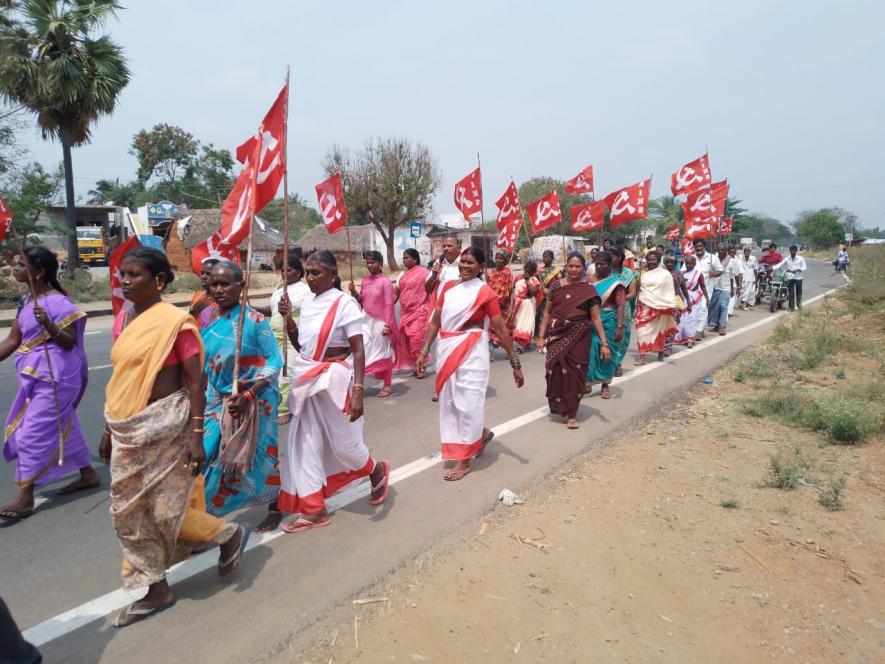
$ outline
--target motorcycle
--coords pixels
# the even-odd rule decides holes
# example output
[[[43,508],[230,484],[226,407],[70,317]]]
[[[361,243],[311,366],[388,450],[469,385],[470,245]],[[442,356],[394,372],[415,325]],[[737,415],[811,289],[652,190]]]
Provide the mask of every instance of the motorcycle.
[[[771,313],[783,308],[786,303],[788,298],[787,275],[786,271],[779,271],[777,272],[772,272],[770,279],[770,292],[769,309]]]

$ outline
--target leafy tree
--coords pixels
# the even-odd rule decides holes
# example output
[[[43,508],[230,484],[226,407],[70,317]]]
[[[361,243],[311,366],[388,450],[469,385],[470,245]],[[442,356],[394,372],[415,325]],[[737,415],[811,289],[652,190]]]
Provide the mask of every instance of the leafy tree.
[[[297,194],[289,194],[289,231],[290,239],[296,240],[308,230],[323,222],[320,214],[313,208],[308,206],[306,202]],[[265,206],[260,212],[261,217],[274,225],[277,229],[283,229],[284,199],[274,199]]]
[[[533,177],[518,186],[519,198],[523,211],[523,217],[528,223],[528,217],[525,211],[525,206],[547,194],[552,190],[556,189],[563,217],[563,221],[566,234],[575,235],[569,230],[571,223],[570,207],[589,203],[592,199],[586,195],[566,193],[566,182],[548,177]],[[539,235],[561,235],[563,231],[558,224],[542,231]]]
[[[800,236],[807,239],[813,249],[825,249],[830,248],[839,243],[843,238],[845,231],[844,227],[840,220],[840,212],[844,212],[837,208],[821,208],[823,209],[802,212],[793,224],[796,231]]]
[[[121,48],[106,35],[93,36],[120,7],[116,0],[22,0],[18,2],[5,2],[0,27],[0,96],[9,103],[23,106],[35,114],[44,139],[58,139],[62,146],[65,181],[66,220],[69,231],[68,265],[72,275],[79,266],[76,233],[75,199],[71,149],[90,142],[91,126],[100,116],[112,114],[121,92],[129,82],[130,74]]]
[[[663,238],[670,227],[683,225],[684,213],[680,203],[672,195],[665,195],[649,201],[649,219],[655,222],[655,234],[656,238]]]
[[[322,167],[328,176],[340,170],[350,220],[359,223],[370,222],[378,229],[387,246],[387,260],[391,270],[399,270],[394,244],[394,234],[396,229],[414,220],[424,219],[429,214],[433,197],[440,185],[441,175],[434,156],[427,147],[419,143],[413,144],[406,139],[392,138],[375,138],[368,141],[360,152],[355,154],[334,145],[322,161]]]
[[[138,161],[137,179],[144,188],[155,176],[161,187],[169,191],[171,196],[171,191],[179,177],[191,175],[196,167],[200,146],[199,142],[193,135],[178,127],[161,123],[156,125],[150,131],[142,129],[133,137],[130,152]]]
[[[63,173],[49,173],[39,164],[34,162],[3,177],[4,197],[12,213],[16,231],[23,238],[39,230],[36,222],[42,210],[51,205],[61,191],[63,180]],[[10,234],[3,245],[2,250],[15,249],[14,237]]]
[[[92,205],[99,205],[112,204],[117,206],[133,208],[137,207],[137,199],[142,190],[138,182],[131,182],[127,184],[121,184],[118,178],[114,180],[98,180],[95,185],[94,189],[90,190],[87,195],[87,204]]]

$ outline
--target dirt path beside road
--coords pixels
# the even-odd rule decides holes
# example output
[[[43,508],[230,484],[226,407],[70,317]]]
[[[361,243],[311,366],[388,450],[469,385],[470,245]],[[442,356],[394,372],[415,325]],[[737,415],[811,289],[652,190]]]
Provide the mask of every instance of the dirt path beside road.
[[[796,335],[792,342],[777,339],[732,362],[669,409],[623,433],[602,451],[580,458],[534,485],[521,505],[497,508],[447,541],[455,544],[431,550],[392,577],[354,599],[378,600],[342,608],[313,629],[315,648],[285,661],[302,662],[725,662],[872,662],[885,660],[885,447],[881,432],[859,445],[829,445],[820,433],[749,415],[735,405],[786,388],[780,376],[756,377],[758,357],[789,358],[809,343]],[[882,378],[881,338],[878,346],[835,353],[811,371],[796,371],[792,378],[816,395],[873,377]],[[839,307],[825,312],[834,329],[849,329],[856,340],[882,337],[881,316],[860,327]],[[775,488],[774,459],[781,471],[797,471],[795,489]],[[833,495],[835,512],[823,505],[834,486],[842,487]]]

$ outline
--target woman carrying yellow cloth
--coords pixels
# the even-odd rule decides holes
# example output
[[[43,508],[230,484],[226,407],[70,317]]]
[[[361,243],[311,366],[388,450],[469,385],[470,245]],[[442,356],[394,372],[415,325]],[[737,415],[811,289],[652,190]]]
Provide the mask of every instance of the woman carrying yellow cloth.
[[[113,372],[106,389],[105,417],[108,423],[98,450],[102,461],[111,467],[111,514],[123,551],[123,580],[126,590],[148,585],[148,594],[122,611],[113,624],[120,628],[173,605],[175,599],[166,579],[166,570],[177,560],[187,557],[196,543],[212,543],[220,545],[218,574],[225,577],[236,570],[249,536],[248,527],[229,524],[206,513],[203,480],[198,471],[204,462],[203,427],[204,395],[202,385],[203,350],[197,325],[190,315],[161,300],[161,293],[175,277],[164,254],[157,250],[142,248],[131,251],[122,259],[120,280],[124,296],[134,303],[131,311],[119,313],[114,323],[111,357]]]

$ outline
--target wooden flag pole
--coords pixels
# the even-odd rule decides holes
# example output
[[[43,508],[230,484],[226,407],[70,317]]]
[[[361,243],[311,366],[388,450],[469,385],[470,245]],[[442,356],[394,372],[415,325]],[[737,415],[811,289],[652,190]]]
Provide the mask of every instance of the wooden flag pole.
[[[63,425],[60,406],[57,389],[57,384],[54,375],[47,340],[43,340],[43,350],[51,385],[57,426],[59,448],[58,457],[58,466],[64,465],[64,440]],[[16,243],[18,244],[21,261],[27,272],[29,287],[36,307],[38,303],[34,280],[29,268],[26,255],[24,249],[24,242],[22,237],[18,233],[13,222],[10,220],[10,225]]]
[[[254,211],[250,216],[250,225],[247,242],[247,250],[246,267],[243,286],[240,301],[240,310],[238,316],[235,340],[236,344],[235,351],[231,396],[236,396],[239,392],[239,374],[241,354],[242,336],[246,308],[248,301],[248,294],[251,276],[251,270],[253,247],[253,233],[255,222]]]
[[[283,251],[282,258],[283,296],[288,302],[288,285],[285,280],[288,272],[289,242],[289,207],[288,184],[288,159],[287,148],[288,142],[287,138],[288,128],[288,108],[290,69],[287,64],[286,77],[286,95],[284,107],[284,119],[281,152],[282,150],[284,168],[283,173],[283,189],[284,199],[283,210],[284,214],[283,221]],[[288,332],[284,330],[282,376],[287,377],[288,351],[289,344]]]
[[[349,269],[349,275],[350,281],[352,284],[354,280],[353,267],[353,259],[352,254],[351,239],[349,231],[349,218],[345,223],[345,228],[347,248],[348,261]]]
[[[483,230],[483,238],[484,244],[488,244],[488,232],[485,227],[484,214],[484,205],[483,190],[481,168],[480,155],[477,151],[477,163],[480,174],[479,183],[480,181],[480,199],[482,202],[480,207],[481,223]],[[487,261],[492,257],[486,256]]]

